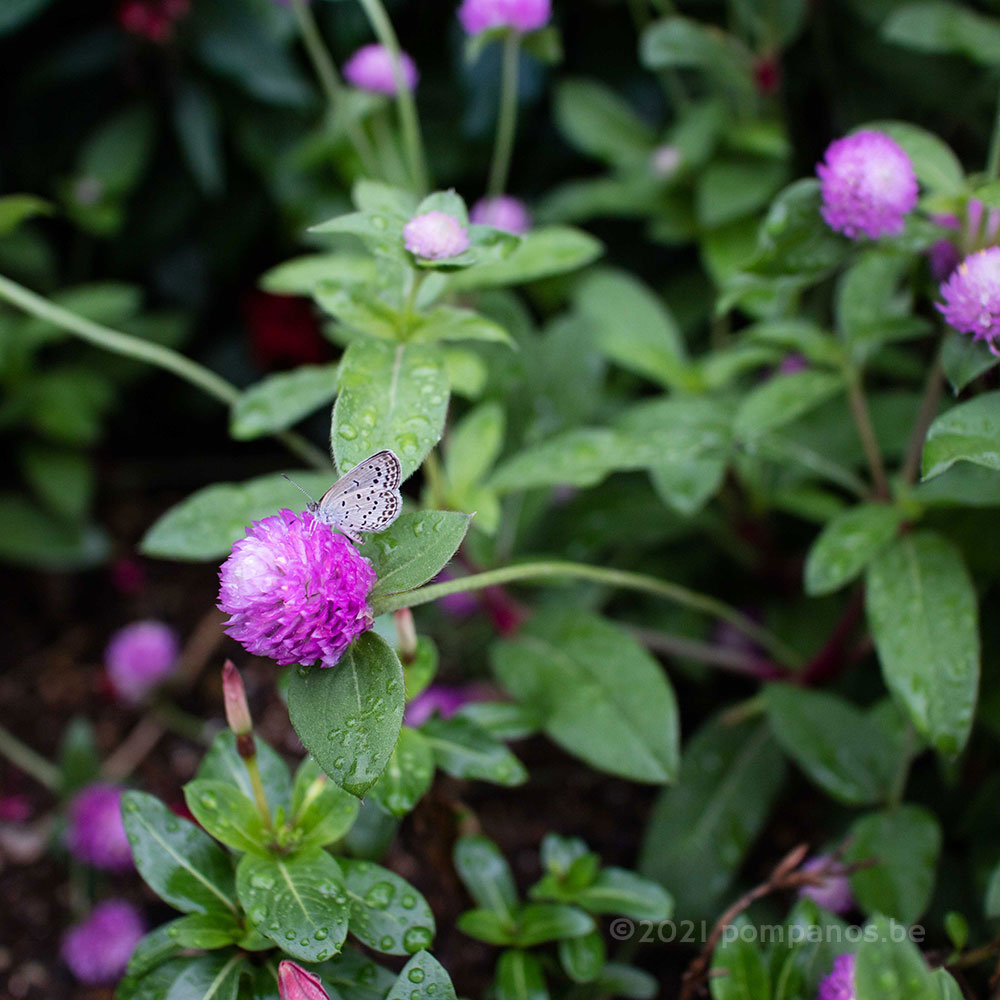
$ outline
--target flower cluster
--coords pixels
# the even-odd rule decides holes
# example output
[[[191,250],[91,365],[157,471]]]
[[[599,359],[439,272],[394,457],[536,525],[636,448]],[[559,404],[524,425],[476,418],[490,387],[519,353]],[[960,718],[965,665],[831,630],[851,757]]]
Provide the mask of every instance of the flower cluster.
[[[361,90],[395,97],[397,90],[392,53],[383,45],[373,43],[364,46],[357,50],[344,65],[343,74],[348,83]],[[407,53],[401,51],[399,61],[403,79],[408,90],[414,90],[419,80],[419,74],[415,63]]]
[[[105,650],[104,661],[110,683],[116,695],[126,704],[133,705],[140,703],[150,692],[170,675],[176,665],[180,650],[177,633],[163,622],[149,620],[136,622],[116,632]]]
[[[536,30],[546,25],[551,16],[551,0],[464,0],[457,14],[464,29],[470,35],[497,28],[509,28],[522,33]]]
[[[470,213],[470,221],[479,225],[489,226],[516,235],[523,235],[531,229],[532,221],[526,206],[520,199],[507,195],[482,198],[474,205]]]
[[[122,788],[107,783],[94,783],[83,788],[70,802],[68,807],[67,846],[71,853],[80,860],[106,870],[123,872],[133,869],[132,853],[126,834],[121,812]]]
[[[137,944],[145,932],[144,922],[138,911],[125,900],[109,900],[97,906],[83,922],[71,928],[64,936],[61,947],[61,956],[76,978],[84,983],[96,985],[113,983],[122,976]]]
[[[820,984],[816,1000],[856,1000],[855,982],[856,958],[853,954],[847,953],[838,956],[834,961],[832,971]]]
[[[945,302],[937,306],[950,325],[959,331],[972,334],[974,339],[985,341],[991,352],[1000,357],[1000,256],[1000,247],[993,246],[979,251],[966,258],[954,271],[940,291]]]
[[[372,614],[366,600],[377,577],[372,567],[347,539],[307,513],[297,514],[284,508],[280,513],[251,524],[245,538],[238,540],[220,570],[219,608],[231,616],[225,630],[250,653],[271,658],[281,665],[318,663],[326,668],[335,665],[349,645],[372,625]]]
[[[452,258],[458,256],[469,248],[470,242],[468,231],[456,217],[439,210],[434,210],[414,217],[407,222],[403,229],[404,244],[406,249],[418,257],[435,260]]]
[[[886,134],[875,131],[861,131],[835,141],[826,150],[824,161],[816,167],[821,182],[823,218],[835,230],[856,241],[865,235],[872,239],[901,234],[905,217],[917,205],[918,185],[911,161],[900,145]]]

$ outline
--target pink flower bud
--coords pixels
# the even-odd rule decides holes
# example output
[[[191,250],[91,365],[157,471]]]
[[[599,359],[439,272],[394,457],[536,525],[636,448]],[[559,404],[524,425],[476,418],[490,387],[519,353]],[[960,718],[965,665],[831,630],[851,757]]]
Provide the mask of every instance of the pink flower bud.
[[[848,913],[857,906],[852,893],[848,877],[844,874],[832,873],[825,876],[821,885],[811,886],[803,886],[799,891],[799,896],[811,899],[819,905],[832,912],[841,915]],[[811,872],[819,871],[830,865],[830,857],[821,855],[807,861],[802,867],[802,871]]]
[[[427,259],[446,259],[458,256],[470,247],[470,241],[468,233],[457,218],[441,210],[433,210],[410,219],[403,229],[404,243],[407,250],[419,257]]]
[[[169,676],[175,668],[180,651],[177,633],[167,625],[159,621],[150,620],[136,622],[121,629],[112,636],[104,655],[108,678],[117,697],[128,705],[136,705]]]
[[[395,96],[397,92],[392,53],[382,45],[372,43],[359,48],[344,65],[343,74],[348,83],[359,89],[388,96]],[[419,73],[413,60],[407,53],[400,52],[400,65],[405,86],[410,91],[414,90],[419,80]]]
[[[532,223],[531,217],[524,203],[518,198],[507,195],[481,198],[472,208],[470,218],[473,223],[492,227],[516,235],[523,235],[531,229]]]
[[[229,726],[235,735],[240,736],[246,735],[252,732],[252,721],[244,687],[241,676],[231,661],[227,660],[222,670],[222,680],[226,719]]]
[[[412,612],[409,608],[403,608],[394,612],[394,620],[396,628],[398,653],[403,663],[412,663],[416,656],[417,648],[417,634]]]
[[[279,965],[278,989],[281,1000],[330,1000],[329,995],[318,978],[290,960],[282,960]]]
[[[146,931],[140,913],[125,900],[109,900],[95,907],[87,919],[69,930],[62,940],[61,956],[78,981],[89,984],[109,984],[118,980],[125,971],[136,945]]]

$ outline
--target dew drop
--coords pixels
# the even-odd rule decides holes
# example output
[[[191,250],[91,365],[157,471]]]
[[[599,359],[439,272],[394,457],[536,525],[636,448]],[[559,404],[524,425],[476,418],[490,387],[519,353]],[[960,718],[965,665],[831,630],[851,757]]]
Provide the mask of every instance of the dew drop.
[[[425,977],[424,971],[420,967],[412,968],[408,974],[409,980],[414,983],[419,983],[423,981]]]

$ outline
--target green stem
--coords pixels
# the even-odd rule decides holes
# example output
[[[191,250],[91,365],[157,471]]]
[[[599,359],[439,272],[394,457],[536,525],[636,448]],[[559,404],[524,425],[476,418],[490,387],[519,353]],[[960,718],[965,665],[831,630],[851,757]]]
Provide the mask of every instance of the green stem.
[[[987,180],[995,180],[1000,178],[1000,96],[999,94],[989,149],[986,171]]]
[[[58,768],[35,751],[22,742],[4,727],[0,725],[0,753],[21,770],[49,790],[55,792],[60,788],[61,776]]]
[[[944,370],[941,351],[939,351],[934,363],[928,373],[922,397],[908,446],[904,464],[900,473],[902,481],[911,486],[919,476],[923,448],[928,430],[938,412],[942,395]]]
[[[375,615],[424,604],[452,594],[515,582],[533,583],[555,578],[587,580],[604,585],[650,594],[713,616],[731,624],[766,649],[780,664],[793,668],[800,666],[801,657],[778,637],[736,609],[719,600],[675,583],[632,572],[565,561],[542,561],[508,566],[376,599],[372,604]]]
[[[273,824],[269,807],[258,764],[256,752],[249,756],[242,758],[250,779],[256,805],[267,830],[273,830]]]
[[[331,109],[335,114],[342,109],[344,88],[334,63],[326,46],[307,0],[292,0],[292,7],[297,20],[302,40]],[[365,131],[345,109],[343,116],[344,129],[358,156],[364,170],[369,176],[376,177],[379,173],[377,157]]]
[[[518,107],[520,52],[521,35],[511,29],[504,39],[502,61],[500,102],[495,143],[487,188],[489,196],[503,195],[507,185],[515,138]]]
[[[689,99],[682,80],[676,69],[668,67],[657,71],[657,76],[671,105],[675,108],[685,108],[689,103]],[[629,6],[638,36],[641,42],[642,36],[652,21],[647,0],[629,0]],[[662,14],[668,14],[668,4],[658,5]]]
[[[428,176],[422,138],[413,95],[406,81],[401,64],[401,49],[390,19],[381,0],[360,0],[361,5],[379,42],[387,49],[392,57],[397,107],[404,144],[409,162],[412,182],[418,195],[426,195],[428,188]]]
[[[171,372],[228,406],[232,406],[242,395],[237,388],[213,372],[171,349],[103,326],[68,311],[5,277],[0,274],[0,298],[28,313],[53,324],[104,350],[147,363]],[[321,451],[294,432],[284,431],[273,435],[299,457],[320,469],[329,469],[329,460]]]
[[[881,452],[864,393],[860,372],[850,367],[846,373],[849,403],[852,416],[870,469],[874,495],[878,498],[884,499],[890,495],[889,487]]]

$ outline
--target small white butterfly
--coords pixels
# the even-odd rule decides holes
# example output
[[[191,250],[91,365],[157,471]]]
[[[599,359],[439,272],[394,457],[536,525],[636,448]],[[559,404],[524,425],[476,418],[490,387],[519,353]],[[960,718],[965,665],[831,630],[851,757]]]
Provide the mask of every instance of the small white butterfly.
[[[399,459],[392,450],[383,450],[364,460],[344,475],[317,502],[311,498],[307,509],[320,522],[336,528],[357,544],[364,542],[360,532],[379,532],[385,530],[400,514],[402,501],[399,487],[401,479],[401,467]]]

